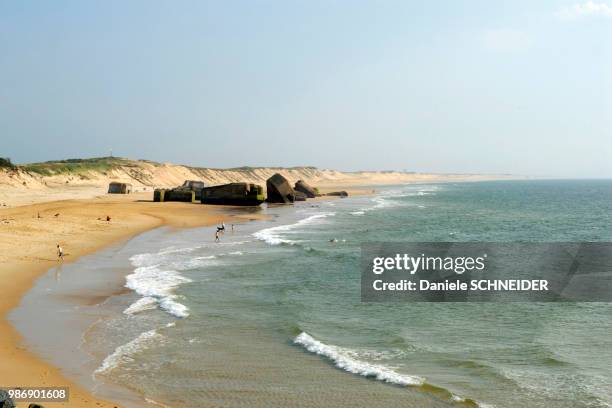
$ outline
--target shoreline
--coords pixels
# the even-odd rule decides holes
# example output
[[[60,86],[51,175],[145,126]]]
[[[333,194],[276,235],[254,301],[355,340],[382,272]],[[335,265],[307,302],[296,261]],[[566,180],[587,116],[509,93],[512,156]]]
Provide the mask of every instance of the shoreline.
[[[13,387],[57,386],[70,388],[70,402],[45,402],[44,407],[119,407],[116,403],[94,397],[91,391],[67,378],[60,367],[52,364],[24,345],[24,339],[9,319],[10,313],[19,306],[23,298],[33,287],[36,281],[59,264],[54,253],[56,243],[60,243],[66,254],[63,263],[71,264],[83,257],[103,250],[121,241],[126,241],[146,232],[162,227],[181,229],[202,227],[222,223],[236,223],[265,218],[259,211],[243,211],[242,207],[199,205],[178,202],[152,203],[150,191],[126,195],[98,195],[94,197],[77,198],[0,208],[0,278],[4,283],[5,294],[0,301],[0,352],[5,358],[0,361],[0,384]],[[370,194],[370,190],[347,185],[349,194],[357,196]],[[325,196],[308,201],[332,200],[340,197]],[[28,406],[23,402],[16,402],[18,408]],[[111,222],[106,222],[106,215],[111,216]],[[323,192],[333,191],[324,187]]]
[[[189,203],[155,203],[148,201],[150,194],[133,194],[128,196],[101,196],[91,199],[80,199],[48,202],[4,209],[0,212],[3,222],[0,232],[0,251],[1,255],[0,278],[4,284],[5,295],[0,300],[0,332],[4,333],[0,340],[0,353],[5,357],[0,362],[0,385],[25,387],[56,386],[70,387],[70,401],[61,403],[45,403],[44,407],[118,407],[114,403],[96,398],[90,391],[68,379],[61,370],[26,348],[22,337],[8,319],[9,313],[19,305],[23,297],[33,286],[36,280],[58,264],[55,258],[55,245],[58,241],[64,248],[66,255],[65,263],[72,263],[81,257],[98,251],[122,240],[126,240],[157,227],[188,228],[213,225],[222,221],[236,223],[261,216],[257,214],[237,214],[228,207],[196,205]],[[23,402],[18,402],[17,407],[28,406]],[[110,222],[105,221],[106,214],[112,218]]]
[[[102,352],[89,344],[97,338],[91,334],[101,324],[123,314],[126,306],[117,307],[118,302],[127,296],[139,295],[131,289],[126,288],[126,276],[135,272],[129,260],[134,253],[129,252],[134,241],[143,242],[147,245],[155,245],[160,238],[165,241],[168,237],[190,235],[190,230],[213,230],[213,226],[177,229],[160,226],[113,243],[93,253],[82,256],[73,263],[52,268],[42,275],[24,295],[19,306],[11,311],[10,316],[14,325],[22,335],[23,341],[31,351],[54,366],[61,368],[71,380],[103,399],[112,400],[116,406],[143,407],[164,406],[137,390],[103,376],[96,376],[96,370],[100,369],[112,352]],[[39,333],[45,333],[53,328],[59,329],[56,333],[42,338]],[[48,317],[41,318],[39,310],[51,311]],[[182,319],[177,317],[175,323]],[[102,354],[107,355],[101,360]]]
[[[4,287],[9,295],[0,300],[0,330],[5,334],[0,341],[0,350],[7,358],[0,362],[0,383],[9,386],[69,386],[71,394],[69,403],[44,403],[48,407],[118,407],[115,403],[95,398],[91,391],[66,378],[61,367],[52,364],[24,346],[24,339],[8,319],[10,312],[16,308],[38,279],[58,264],[55,258],[55,243],[59,242],[67,253],[65,263],[72,263],[84,256],[98,252],[122,240],[126,241],[145,232],[161,227],[178,228],[195,228],[213,225],[222,222],[233,223],[266,218],[256,210],[245,212],[242,207],[197,205],[177,202],[157,203],[150,201],[150,193],[135,193],[130,195],[100,195],[95,197],[47,202],[0,209],[1,223],[7,222],[0,231],[0,261],[0,279],[10,283]],[[384,185],[339,185],[332,188],[326,186],[320,190],[326,192],[345,189],[352,196],[363,196],[372,194]],[[340,197],[325,196],[308,201],[334,200]],[[66,241],[66,237],[77,237],[78,241]],[[105,222],[106,215],[111,215],[111,222]],[[18,407],[27,405],[18,402]]]
[[[135,331],[140,335],[135,337],[131,335],[115,344],[108,350],[92,348],[78,348],[78,353],[73,352],[62,356],[48,351],[48,345],[53,351],[61,343],[75,350],[74,341],[79,330],[72,327],[74,322],[81,322],[76,326],[87,327],[80,341],[82,345],[91,341],[85,334],[101,322],[126,310],[126,306],[133,304],[133,300],[122,304],[126,294],[121,289],[124,284],[126,275],[133,272],[133,267],[120,271],[116,265],[122,265],[135,254],[159,251],[159,242],[175,245],[194,233],[200,235],[194,242],[203,243],[202,237],[208,237],[209,227],[181,232],[159,227],[109,246],[78,261],[76,266],[66,268],[61,273],[63,279],[72,289],[62,289],[53,282],[59,282],[56,271],[62,268],[52,268],[43,275],[27,293],[16,317],[17,326],[31,348],[41,356],[70,374],[70,378],[105,399],[110,395],[119,406],[147,407],[152,406],[166,406],[167,401],[154,396],[144,394],[139,390],[106,378],[95,378],[88,375],[96,368],[104,367],[107,359],[114,356],[127,345],[136,344],[142,336],[150,333],[167,336],[165,327],[176,327],[162,324],[156,328],[146,327]],[[277,342],[272,347],[280,346],[282,353],[293,354],[303,362],[317,369],[311,372],[326,372],[342,384],[346,381],[353,386],[357,385],[363,380],[358,376],[347,376],[346,372],[320,363],[320,356],[312,355],[292,345],[286,349],[285,342]],[[59,342],[55,339],[37,339],[36,329],[24,329],[30,320],[37,328],[40,317],[30,318],[42,307],[52,312],[52,319],[57,320],[64,340]],[[428,391],[404,390],[400,387],[389,387],[385,383],[384,388],[386,397],[399,392],[408,392],[411,398],[424,403],[407,406],[441,407],[450,405],[437,402]],[[266,228],[276,228],[279,221],[278,209],[269,217],[244,224],[238,230],[248,236],[262,228],[260,223],[269,224]],[[278,206],[283,212],[293,218],[291,222],[299,223],[303,216],[296,216],[293,206]],[[107,276],[113,284],[102,283],[96,276]],[[382,386],[377,380],[365,386],[375,388]],[[77,310],[63,308],[63,306],[81,304]],[[77,281],[86,282],[75,287],[85,291],[73,290]],[[180,234],[178,238],[167,239],[169,235]],[[117,270],[118,274],[108,274],[111,268]],[[68,316],[67,320],[57,319],[59,315]],[[42,326],[50,326],[49,321],[40,322]],[[99,291],[107,294],[102,297],[96,295]],[[245,237],[237,236],[238,241],[242,242]],[[337,197],[323,197],[326,201]],[[207,231],[203,236],[198,230]],[[70,295],[80,293],[79,298]],[[47,297],[58,296],[56,300]],[[91,298],[98,299],[90,303]],[[100,357],[104,358],[100,366]],[[127,291],[128,296],[134,292]],[[286,225],[281,221],[280,226]],[[190,406],[180,404],[176,406]]]

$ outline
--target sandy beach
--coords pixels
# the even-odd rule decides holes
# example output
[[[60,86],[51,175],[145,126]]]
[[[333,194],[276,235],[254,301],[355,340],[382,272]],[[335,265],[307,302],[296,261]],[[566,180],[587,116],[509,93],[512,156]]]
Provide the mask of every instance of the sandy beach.
[[[189,2],[7,1],[1,3],[2,88],[0,175],[0,408],[612,408],[612,273],[612,86],[607,69],[612,59],[612,0],[488,3],[462,2],[303,2],[201,1]]]
[[[308,168],[283,169],[267,168],[224,170],[187,168],[182,166],[119,159],[109,171],[102,172],[98,169],[88,169],[45,177],[24,169],[0,172],[0,257],[0,278],[4,283],[4,295],[0,300],[0,329],[4,334],[0,340],[0,350],[5,357],[0,363],[0,384],[7,386],[70,386],[70,404],[44,404],[48,406],[117,406],[111,402],[95,400],[89,392],[64,377],[61,371],[27,350],[18,334],[7,319],[8,313],[18,305],[22,297],[32,286],[35,280],[51,268],[57,265],[56,244],[60,243],[66,254],[65,262],[73,262],[82,256],[95,252],[109,245],[157,227],[187,228],[211,225],[223,221],[236,223],[258,216],[241,214],[222,206],[208,206],[177,202],[151,203],[153,188],[157,186],[176,186],[186,179],[204,177],[217,183],[247,180],[265,185],[265,178],[278,171],[292,182],[302,178],[319,187],[322,193],[345,190],[352,196],[370,194],[380,185],[443,181],[478,181],[488,177],[473,175],[435,175],[389,172],[372,172],[346,173]],[[109,195],[103,193],[112,179],[132,183],[135,193],[128,195]],[[333,199],[338,197],[318,197],[315,201]]]
[[[39,276],[58,263],[54,246],[59,242],[66,254],[65,262],[73,262],[81,256],[94,252],[110,244],[162,225],[179,228],[195,227],[224,222],[239,222],[244,220],[244,216],[228,215],[224,207],[214,207],[182,203],[149,203],[151,193],[142,193],[126,196],[100,196],[95,198],[58,201],[22,206],[0,210],[1,227],[0,232],[0,278],[3,283],[4,294],[0,299],[0,330],[3,334],[0,338],[0,352],[4,358],[0,361],[0,383],[7,386],[53,386],[70,387],[70,403],[45,403],[44,406],[97,407],[115,407],[112,402],[97,400],[87,391],[65,378],[59,369],[46,363],[23,347],[21,337],[6,319],[8,312],[18,305],[22,296]],[[110,222],[106,222],[106,216],[112,217]],[[22,403],[17,406],[28,406]]]
[[[8,313],[19,304],[21,298],[32,286],[35,280],[57,264],[56,243],[60,244],[66,253],[64,263],[74,262],[80,257],[97,251],[109,245],[160,226],[175,228],[192,228],[222,223],[237,223],[262,217],[256,214],[238,214],[229,207],[219,206],[208,206],[177,202],[161,203],[151,203],[152,192],[144,192],[127,195],[99,195],[101,189],[85,188],[56,188],[30,191],[15,188],[6,195],[14,206],[0,207],[0,278],[3,282],[4,294],[0,299],[0,331],[4,334],[0,339],[0,351],[4,357],[0,362],[0,385],[25,387],[49,386],[70,388],[70,401],[66,403],[45,403],[44,406],[97,407],[117,407],[114,403],[97,399],[88,391],[66,378],[59,369],[46,362],[23,346],[21,337],[7,319]],[[350,188],[350,195],[361,195],[369,193],[369,188]],[[85,197],[83,198],[48,201],[54,197]],[[339,187],[322,188],[323,192],[331,191]],[[314,200],[329,200],[337,197],[321,197]],[[39,200],[44,202],[23,205]],[[27,403],[17,403],[19,408]]]
[[[586,238],[602,239],[598,229],[608,207],[598,203],[591,209],[592,196],[584,196],[584,190],[597,192],[609,184],[542,181],[504,181],[479,183],[405,183],[387,187],[372,182],[362,185],[324,185],[321,192],[348,190],[349,200],[326,196],[293,205],[267,205],[259,209],[172,202],[152,203],[151,192],[109,196],[99,189],[96,196],[0,208],[0,276],[7,294],[0,300],[3,360],[0,364],[0,384],[6,387],[70,387],[69,403],[42,403],[46,407],[98,407],[141,406],[135,397],[176,407],[220,405],[264,407],[289,405],[297,407],[389,407],[506,406],[505,401],[520,400],[520,406],[586,406],[583,401],[608,399],[605,386],[597,382],[608,366],[600,351],[585,360],[597,372],[584,378],[589,389],[564,393],[566,382],[538,385],[531,360],[524,360],[521,350],[563,328],[568,336],[583,333],[585,306],[551,305],[542,317],[528,304],[518,311],[504,305],[416,305],[367,305],[358,302],[358,278],[353,279],[360,241],[380,238],[379,230],[396,239],[465,239],[480,228],[490,240],[512,237],[506,227],[509,213],[519,207],[533,212],[520,224],[518,240],[532,234],[534,217],[544,217],[532,198],[534,194],[552,203],[554,215],[563,208],[576,208],[574,229],[585,223]],[[168,292],[189,314],[177,315],[161,306],[130,312],[167,271],[187,283]],[[503,337],[482,340],[498,322],[500,316],[513,322],[510,333],[492,331],[523,340],[519,347],[504,351],[504,361],[511,360],[525,378],[518,384],[487,351],[503,342]],[[45,292],[56,287],[53,274],[57,269],[56,242],[65,249],[66,259],[61,281],[77,291]],[[244,223],[218,245],[214,243],[214,224]],[[464,336],[474,324],[473,337],[488,347],[472,349],[475,357],[465,355],[465,345],[454,336]],[[549,347],[535,352],[545,372],[556,375],[560,363],[549,364]],[[559,190],[579,189],[569,196],[573,207],[552,200]],[[592,310],[595,321],[610,313],[605,306]],[[46,296],[64,295],[65,309]],[[94,316],[109,316],[109,320],[89,325]],[[71,331],[64,323],[89,329]],[[554,319],[572,316],[570,325]],[[525,385],[536,387],[531,393],[521,393]],[[374,336],[360,335],[374,326]],[[36,201],[36,192],[21,196]],[[130,277],[137,283],[123,290]],[[545,222],[539,234],[550,234]],[[559,362],[570,359],[560,350]],[[553,397],[547,392],[549,386],[558,391]],[[481,213],[494,214],[480,222]],[[488,363],[474,365],[475,358]]]

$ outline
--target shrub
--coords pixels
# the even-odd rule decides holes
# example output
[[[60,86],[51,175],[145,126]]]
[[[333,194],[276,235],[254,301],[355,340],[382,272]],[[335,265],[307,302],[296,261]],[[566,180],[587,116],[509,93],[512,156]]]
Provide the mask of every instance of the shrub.
[[[0,167],[5,168],[15,168],[15,165],[12,163],[10,158],[1,158],[0,156]]]

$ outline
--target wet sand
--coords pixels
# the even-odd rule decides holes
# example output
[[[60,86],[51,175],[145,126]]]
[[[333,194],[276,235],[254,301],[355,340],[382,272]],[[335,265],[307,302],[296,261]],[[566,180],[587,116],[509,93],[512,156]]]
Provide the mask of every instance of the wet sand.
[[[94,389],[96,395],[109,398],[121,406],[140,407],[160,406],[147,403],[139,390],[148,388],[146,397],[173,407],[188,407],[205,401],[212,406],[245,406],[254,407],[291,406],[307,408],[322,407],[357,407],[380,408],[391,406],[410,408],[423,407],[448,407],[449,403],[433,394],[369,379],[340,370],[328,360],[308,352],[290,342],[284,336],[266,331],[256,322],[247,323],[230,318],[207,319],[205,332],[192,333],[180,320],[170,329],[183,331],[179,338],[188,341],[196,340],[196,344],[178,344],[173,347],[203,347],[197,358],[202,364],[193,365],[193,373],[177,371],[175,393],[160,392],[144,377],[136,390],[125,389],[110,382],[124,384],[115,377],[91,376],[111,350],[106,343],[113,338],[96,326],[113,325],[112,321],[135,300],[132,291],[124,290],[125,276],[134,270],[128,259],[135,254],[155,252],[172,243],[191,242],[206,243],[214,227],[183,232],[159,228],[109,246],[103,250],[81,258],[73,265],[59,266],[48,271],[25,296],[20,307],[11,313],[11,317],[27,341],[28,347],[51,363],[62,367],[63,372],[87,389]],[[261,228],[260,223],[238,226],[238,234],[249,234]],[[197,380],[197,389],[179,386],[186,378]],[[166,367],[159,375],[174,380],[176,375]],[[60,328],[59,332],[44,337],[54,326]],[[47,318],[38,314],[40,309],[52,312]],[[140,352],[157,354],[161,350]],[[466,403],[453,406],[471,406]],[[236,208],[231,213],[242,212]],[[142,361],[151,361],[145,356]]]
[[[70,399],[69,403],[45,403],[45,407],[117,407],[115,403],[94,398],[90,391],[70,381],[60,369],[25,347],[22,337],[8,320],[8,314],[15,308],[37,279],[50,269],[57,266],[56,244],[60,243],[65,253],[64,263],[74,262],[82,256],[90,254],[108,246],[152,229],[163,226],[171,228],[190,228],[217,224],[223,221],[228,225],[262,217],[257,211],[237,211],[236,207],[212,206],[176,202],[156,203],[151,201],[151,192],[122,195],[101,195],[90,198],[90,192],[79,192],[88,198],[49,201],[13,207],[0,207],[0,279],[4,293],[0,298],[0,356],[0,384],[13,387],[70,387]],[[93,304],[107,294],[98,294],[73,300]],[[351,188],[349,194],[365,194],[370,190]],[[37,199],[29,194],[27,203]],[[28,403],[17,403],[18,407],[26,407]],[[322,192],[335,191],[326,187]],[[334,199],[338,197],[324,197],[321,199]],[[108,215],[111,219],[106,221]]]
[[[151,193],[122,196],[107,195],[89,199],[81,199],[42,203],[0,210],[0,279],[4,293],[0,298],[0,356],[0,385],[25,387],[46,386],[70,387],[70,399],[69,403],[44,403],[45,407],[116,407],[114,403],[94,398],[89,391],[67,379],[64,373],[24,347],[21,336],[7,320],[8,313],[19,304],[21,298],[32,286],[35,280],[51,268],[57,266],[56,243],[60,243],[66,254],[65,263],[73,262],[80,257],[145,231],[164,225],[174,228],[185,228],[216,224],[222,221],[235,223],[251,218],[257,218],[257,214],[241,215],[230,212],[227,207],[216,207],[184,203],[150,203]],[[19,403],[18,407],[25,407],[28,403]],[[110,222],[106,222],[106,216],[112,217]]]

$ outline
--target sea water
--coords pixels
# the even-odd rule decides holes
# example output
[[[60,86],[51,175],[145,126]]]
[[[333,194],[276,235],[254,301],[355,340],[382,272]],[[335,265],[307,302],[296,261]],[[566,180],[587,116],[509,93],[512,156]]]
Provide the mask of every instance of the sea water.
[[[149,403],[169,406],[282,407],[492,406],[497,407],[612,407],[612,305],[601,303],[361,303],[360,298],[360,243],[380,241],[482,241],[491,242],[612,241],[612,181],[503,181],[493,182],[404,185],[383,188],[368,196],[263,208],[270,219],[227,227],[219,243],[214,242],[214,228],[175,231],[157,230],[143,235],[112,251],[113,268],[123,267],[125,292],[115,294],[96,307],[105,311],[84,334],[82,346],[96,363],[90,374],[95,381],[121,385],[143,396]],[[95,258],[87,263],[100,265]]]

